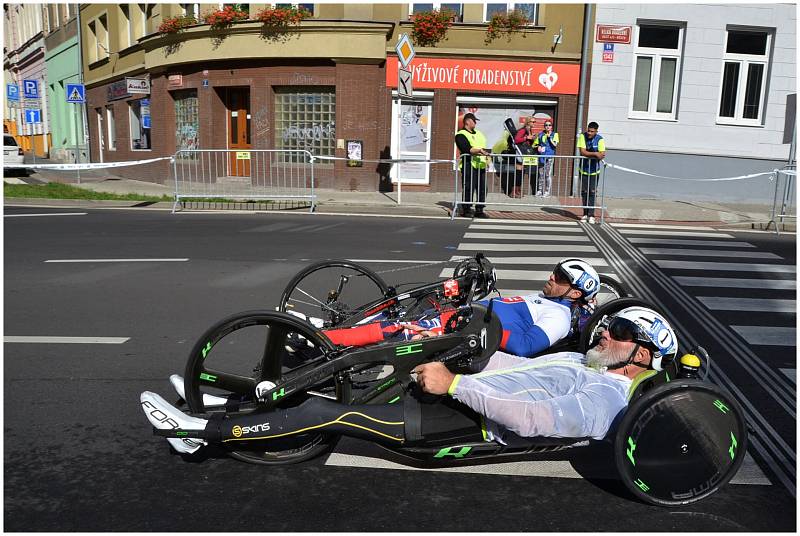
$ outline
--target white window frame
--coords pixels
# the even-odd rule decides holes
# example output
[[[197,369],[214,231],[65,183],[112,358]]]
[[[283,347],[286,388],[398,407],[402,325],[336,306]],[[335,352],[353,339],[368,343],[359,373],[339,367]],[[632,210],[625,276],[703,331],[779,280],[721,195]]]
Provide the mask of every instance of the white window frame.
[[[716,112],[716,123],[730,125],[763,126],[766,91],[771,60],[771,52],[773,33],[771,29],[759,27],[742,27],[728,26],[726,30],[723,48],[722,66],[720,75],[719,90]],[[731,31],[744,32],[767,33],[765,51],[764,55],[736,54],[727,52],[728,42]],[[762,77],[761,90],[759,98],[759,113],[756,119],[743,119],[744,104],[749,66],[754,64],[760,64],[764,66]],[[739,63],[739,76],[736,101],[733,118],[720,115],[725,67],[725,63]]]
[[[440,11],[442,7],[442,4],[453,4],[458,2],[443,2],[440,1],[436,2],[429,2],[433,5],[432,10]],[[459,11],[457,12],[456,21],[463,22],[464,3],[458,3],[460,7]],[[414,13],[414,2],[408,4],[408,12],[410,18]]]
[[[107,105],[105,108],[105,119],[107,134],[107,151],[116,151],[117,149],[116,143],[115,126],[115,117],[114,112],[113,105]]]
[[[534,26],[538,25],[539,9],[540,6],[539,3],[527,2],[506,2],[506,13],[510,12],[514,10],[517,4],[528,4],[533,3],[535,7],[534,8],[534,15],[533,20],[531,20],[528,26]],[[486,23],[490,22],[490,18],[487,15],[488,7],[488,3],[483,3],[483,22]],[[501,3],[499,2],[489,2],[492,3]]]
[[[681,80],[683,56],[685,24],[676,22],[664,21],[639,21],[636,25],[634,40],[635,45],[631,70],[631,78],[629,102],[629,118],[673,121],[677,121],[677,112],[678,96]],[[677,49],[656,48],[639,46],[639,36],[642,25],[647,26],[661,26],[679,29]],[[657,112],[658,93],[660,80],[661,60],[667,58],[676,59],[675,81],[673,91],[671,112]],[[650,86],[647,111],[633,111],[636,76],[637,59],[640,57],[650,57],[652,60],[650,74]]]

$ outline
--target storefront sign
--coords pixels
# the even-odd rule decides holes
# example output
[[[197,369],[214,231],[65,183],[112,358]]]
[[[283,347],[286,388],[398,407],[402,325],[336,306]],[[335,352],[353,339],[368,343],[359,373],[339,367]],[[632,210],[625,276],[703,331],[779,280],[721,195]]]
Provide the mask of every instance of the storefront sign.
[[[110,101],[116,100],[130,96],[127,89],[127,84],[125,80],[120,80],[107,85],[107,100]]]
[[[183,80],[181,74],[173,74],[168,76],[168,88],[178,88],[183,87]]]
[[[596,32],[596,42],[608,42],[626,44],[630,44],[631,42],[632,26],[608,25],[598,24]]]
[[[413,85],[415,89],[432,88],[502,92],[567,94],[578,94],[580,67],[576,64],[543,63],[427,58],[415,58],[409,66],[413,73]],[[388,87],[398,87],[398,59],[391,55],[386,62],[386,83]]]
[[[126,78],[127,92],[130,94],[150,94],[150,83],[148,79],[130,78]]]

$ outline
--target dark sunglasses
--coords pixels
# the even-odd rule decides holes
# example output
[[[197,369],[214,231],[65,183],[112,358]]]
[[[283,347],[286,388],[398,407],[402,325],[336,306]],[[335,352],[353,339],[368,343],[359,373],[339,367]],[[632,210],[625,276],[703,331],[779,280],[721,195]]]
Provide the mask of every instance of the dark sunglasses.
[[[554,269],[553,274],[555,282],[562,284],[566,284],[571,285],[571,281],[569,276],[562,270],[560,266]]]
[[[552,126],[552,124],[550,123],[545,123],[544,126]]]
[[[633,322],[627,319],[620,317],[616,317],[612,319],[607,328],[610,336],[615,340],[623,342],[634,342],[651,347],[652,343],[647,336],[643,333],[641,328]]]

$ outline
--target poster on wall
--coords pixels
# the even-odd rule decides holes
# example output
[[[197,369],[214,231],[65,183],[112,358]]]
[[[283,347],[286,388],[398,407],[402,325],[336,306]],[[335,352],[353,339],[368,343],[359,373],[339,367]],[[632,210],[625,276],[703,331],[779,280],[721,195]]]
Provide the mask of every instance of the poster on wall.
[[[526,117],[534,117],[534,127],[533,131],[537,134],[543,130],[545,121],[550,119],[556,125],[556,105],[535,105],[515,107],[508,105],[467,104],[459,105],[457,119],[457,130],[463,129],[463,118],[466,113],[473,113],[479,120],[476,128],[482,132],[486,138],[490,150],[494,153],[500,153],[506,147],[507,133],[503,124],[506,118],[511,118],[518,129],[524,127]],[[493,162],[490,166],[490,171],[494,171]],[[456,157],[458,158],[458,152],[456,148]]]
[[[415,104],[403,102],[400,106],[399,139],[399,147],[398,158],[402,159],[413,160],[417,159],[422,160],[429,158],[430,131],[430,121],[431,107],[429,103]],[[405,181],[421,183],[427,183],[428,166],[424,163],[403,162],[396,165],[396,174]]]
[[[346,144],[347,148],[347,159],[348,157],[347,166],[350,167],[362,167],[363,165],[362,159],[363,141],[359,140],[347,140]]]

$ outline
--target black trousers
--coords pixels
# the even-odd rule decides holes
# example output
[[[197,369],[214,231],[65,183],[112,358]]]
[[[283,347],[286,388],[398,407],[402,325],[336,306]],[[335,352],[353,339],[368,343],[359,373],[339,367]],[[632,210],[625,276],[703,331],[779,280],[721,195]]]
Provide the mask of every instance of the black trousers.
[[[596,203],[595,204],[596,191],[599,174],[591,175],[587,175],[582,173],[580,174],[581,180],[581,192],[583,205],[586,205],[594,207]],[[589,216],[594,216],[595,208],[583,208],[584,215]]]
[[[475,207],[476,211],[481,212],[484,208],[484,204],[486,197],[486,169],[480,169],[474,168],[470,165],[462,167],[463,199],[466,203],[464,206],[465,209],[469,209],[473,199],[473,192],[476,200]]]

